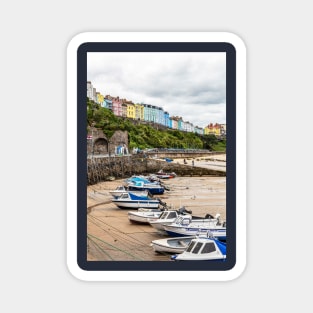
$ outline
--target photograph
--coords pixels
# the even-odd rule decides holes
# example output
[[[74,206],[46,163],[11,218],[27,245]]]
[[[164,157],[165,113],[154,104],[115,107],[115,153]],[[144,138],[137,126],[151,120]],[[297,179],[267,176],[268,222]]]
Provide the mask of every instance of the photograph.
[[[87,117],[86,125],[87,153],[87,261],[186,261],[191,260],[224,262],[226,258],[226,152],[227,139],[226,102],[226,52],[132,52],[87,52],[87,90],[86,95]]]

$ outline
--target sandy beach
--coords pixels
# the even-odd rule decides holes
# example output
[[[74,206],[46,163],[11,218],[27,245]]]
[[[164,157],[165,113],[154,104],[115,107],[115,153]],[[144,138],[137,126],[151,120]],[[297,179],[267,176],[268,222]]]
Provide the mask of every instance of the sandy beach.
[[[166,255],[155,253],[150,245],[151,241],[160,238],[164,236],[149,225],[131,223],[128,219],[128,210],[118,208],[115,204],[111,202],[112,197],[109,191],[124,183],[124,179],[118,180],[108,181],[87,187],[87,206],[88,210],[87,219],[87,232],[88,240],[87,255],[88,261],[168,261],[170,257]],[[162,181],[170,190],[166,191],[163,195],[154,195],[176,210],[183,205],[195,215],[202,216],[208,213],[214,215],[219,213],[222,220],[226,220],[226,177],[177,177]],[[206,160],[194,159],[194,166],[222,167],[226,169],[226,160],[224,155],[218,155],[215,160]],[[177,160],[172,161],[182,163],[184,160]],[[188,164],[192,165],[192,160],[187,160]]]

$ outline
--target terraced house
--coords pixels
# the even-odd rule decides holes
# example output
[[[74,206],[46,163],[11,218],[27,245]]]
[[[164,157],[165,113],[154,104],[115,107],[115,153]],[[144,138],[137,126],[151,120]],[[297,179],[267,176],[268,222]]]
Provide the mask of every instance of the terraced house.
[[[118,96],[114,97],[110,95],[103,96],[100,92],[97,92],[90,81],[87,81],[87,97],[91,100],[112,111],[115,116],[150,122],[162,125],[169,128],[187,132],[194,132],[198,134],[213,134],[217,136],[221,136],[226,135],[226,124],[215,124],[211,123],[204,128],[194,126],[190,121],[184,121],[182,117],[176,116],[170,116],[170,114],[161,107],[143,103],[134,103],[130,100],[122,99]]]

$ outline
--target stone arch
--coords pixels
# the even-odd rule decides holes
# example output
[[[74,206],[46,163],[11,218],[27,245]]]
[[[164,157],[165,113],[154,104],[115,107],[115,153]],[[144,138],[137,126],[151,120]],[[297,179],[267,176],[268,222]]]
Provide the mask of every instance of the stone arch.
[[[107,139],[103,138],[104,137],[98,137],[94,142],[94,154],[107,154],[109,150],[108,147],[108,143]]]

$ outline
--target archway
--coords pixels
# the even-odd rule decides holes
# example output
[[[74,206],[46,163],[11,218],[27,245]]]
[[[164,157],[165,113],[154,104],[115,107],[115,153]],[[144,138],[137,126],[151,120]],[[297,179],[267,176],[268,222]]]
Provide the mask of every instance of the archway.
[[[108,149],[108,141],[104,138],[99,138],[94,141],[94,154],[107,154],[109,150]]]

